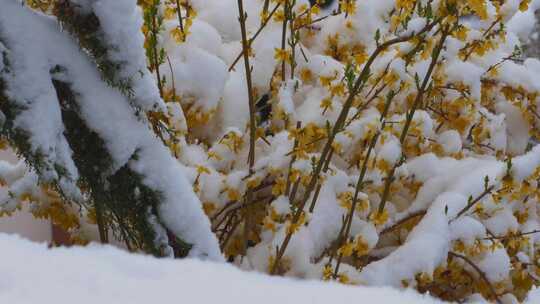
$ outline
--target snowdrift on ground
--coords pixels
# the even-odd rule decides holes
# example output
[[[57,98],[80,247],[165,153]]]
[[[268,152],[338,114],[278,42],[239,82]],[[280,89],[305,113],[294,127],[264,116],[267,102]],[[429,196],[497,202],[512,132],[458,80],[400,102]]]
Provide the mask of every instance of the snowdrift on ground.
[[[158,259],[147,256],[130,254],[109,246],[92,245],[88,247],[82,247],[47,249],[47,245],[34,243],[12,236],[1,234],[0,242],[0,303],[21,304],[62,304],[67,303],[90,304],[185,303],[255,303],[259,304],[306,303],[340,303],[355,302],[384,304],[389,303],[416,304],[441,303],[428,297],[419,295],[411,291],[402,292],[388,288],[377,288],[357,287],[311,281],[300,281],[244,272],[229,265],[190,259],[182,260]]]

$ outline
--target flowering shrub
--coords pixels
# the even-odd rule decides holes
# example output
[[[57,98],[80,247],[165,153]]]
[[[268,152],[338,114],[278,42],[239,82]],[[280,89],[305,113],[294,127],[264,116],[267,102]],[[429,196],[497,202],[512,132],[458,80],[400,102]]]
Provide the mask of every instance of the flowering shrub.
[[[273,274],[336,281],[348,284],[386,285],[416,289],[452,301],[483,298],[497,302],[522,300],[533,286],[538,284],[540,273],[539,231],[540,129],[540,60],[522,58],[521,45],[530,15],[540,4],[526,0],[342,0],[333,4],[310,5],[307,0],[140,0],[148,70],[130,56],[132,49],[121,45],[127,32],[114,17],[136,4],[132,1],[118,1],[118,7],[100,7],[100,1],[29,1],[33,7],[56,15],[91,54],[108,84],[127,93],[139,114],[182,165],[227,259],[240,267]],[[91,9],[103,28],[104,44],[85,45],[96,37],[83,34],[85,28],[70,18],[65,2],[83,12]],[[156,91],[150,91],[147,72],[155,76]],[[162,100],[149,93],[140,99],[142,92],[158,92]]]

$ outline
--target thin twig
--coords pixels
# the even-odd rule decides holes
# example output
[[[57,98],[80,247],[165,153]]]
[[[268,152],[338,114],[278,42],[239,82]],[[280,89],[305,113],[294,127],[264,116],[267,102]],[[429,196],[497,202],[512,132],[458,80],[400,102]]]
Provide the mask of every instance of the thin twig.
[[[372,152],[376,145],[380,135],[382,131],[385,127],[385,120],[392,102],[392,101],[397,94],[395,92],[391,91],[387,97],[387,98],[383,112],[380,117],[380,121],[382,124],[380,129],[373,137],[368,148],[368,150],[362,166],[362,168],[356,184],[354,196],[353,197],[351,209],[350,209],[344,224],[345,226],[344,234],[338,237],[338,244],[337,248],[338,250],[349,237],[353,219],[355,211],[358,201],[358,197],[361,191],[363,191],[364,179],[366,175],[368,167],[368,163]],[[334,277],[337,277],[342,260],[344,254],[340,253],[338,256],[336,265],[334,273]]]
[[[421,217],[425,215],[426,213],[425,209],[424,211],[420,211],[413,213],[406,217],[400,220],[391,226],[384,229],[380,232],[380,235],[382,235],[393,231],[399,227],[400,226],[409,221],[418,217]]]
[[[269,15],[264,21],[254,35],[249,40],[249,49],[254,41],[266,26],[271,19],[274,14],[281,5],[281,3],[278,3],[274,8]],[[235,66],[242,57],[244,54],[244,48],[242,48],[242,51],[237,56],[231,65],[228,70],[229,72],[233,70]]]
[[[431,79],[431,76],[438,62],[438,60],[444,46],[445,41],[449,34],[449,31],[444,31],[440,40],[434,51],[430,65],[426,74],[424,78],[411,110],[407,113],[405,123],[400,136],[400,144],[404,146],[407,135],[415,113],[419,106],[423,102],[424,98],[423,98]],[[378,210],[378,214],[382,214],[383,212],[390,193],[390,187],[394,180],[394,176],[399,162],[396,162],[392,168],[386,179],[382,198]]]
[[[456,257],[461,259],[463,260],[473,268],[480,276],[483,281],[487,284],[490,291],[498,304],[502,304],[501,300],[496,292],[496,291],[493,285],[489,280],[484,272],[472,261],[467,257],[458,253],[450,252],[447,254],[452,257]]]
[[[460,217],[473,207],[475,204],[482,200],[485,196],[489,194],[494,190],[495,186],[493,185],[491,186],[486,188],[478,197],[473,200],[472,200],[462,209],[458,212],[458,214],[449,222],[452,222],[459,218]]]

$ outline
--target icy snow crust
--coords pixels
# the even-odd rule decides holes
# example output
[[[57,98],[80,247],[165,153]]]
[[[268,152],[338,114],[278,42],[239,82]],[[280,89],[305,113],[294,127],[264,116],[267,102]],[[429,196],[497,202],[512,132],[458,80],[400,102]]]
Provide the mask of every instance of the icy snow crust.
[[[207,262],[191,259],[180,260],[158,259],[146,256],[129,254],[112,247],[94,245],[84,248],[60,248],[49,250],[45,244],[38,244],[7,235],[0,235],[0,245],[3,257],[0,261],[0,302],[15,304],[66,304],[75,302],[82,304],[106,303],[125,304],[141,304],[180,301],[190,303],[255,303],[262,304],[289,303],[293,304],[306,303],[346,303],[354,301],[384,304],[432,304],[441,302],[411,291],[399,291],[388,288],[371,288],[353,287],[330,283],[311,281],[304,282],[241,271],[230,265]]]
[[[160,218],[168,228],[194,246],[191,256],[204,256],[216,260],[222,260],[217,241],[211,232],[209,220],[203,213],[200,202],[185,176],[184,167],[172,157],[168,150],[144,123],[138,120],[126,97],[116,90],[105,85],[94,65],[68,34],[61,32],[59,25],[55,20],[33,13],[15,0],[0,0],[0,35],[8,49],[9,74],[5,69],[0,75],[7,83],[7,91],[9,98],[25,109],[18,117],[15,123],[20,128],[28,132],[33,149],[44,153],[51,166],[57,162],[66,167],[73,182],[77,180],[77,170],[70,156],[71,152],[63,133],[63,127],[60,109],[50,77],[50,70],[58,65],[63,67],[68,71],[58,77],[71,84],[72,90],[77,93],[81,115],[91,129],[103,138],[113,160],[113,172],[126,164],[136,172],[142,175],[147,186],[162,193],[163,201],[158,207]],[[57,178],[56,172],[51,169],[50,178]],[[75,192],[74,185],[66,190]],[[132,8],[136,5],[135,1],[131,1]],[[137,158],[131,159],[136,152]]]

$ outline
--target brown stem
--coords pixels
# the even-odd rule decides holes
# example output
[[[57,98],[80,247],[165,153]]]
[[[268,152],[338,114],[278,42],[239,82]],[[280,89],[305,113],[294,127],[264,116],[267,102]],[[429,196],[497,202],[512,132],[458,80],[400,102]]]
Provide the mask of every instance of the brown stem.
[[[180,0],[176,0],[177,8],[177,14],[179,22],[180,29],[182,33],[182,38],[184,42],[185,40],[185,33],[183,25],[183,20],[181,12],[181,9]]]
[[[484,240],[504,240],[508,239],[517,238],[529,235],[534,234],[540,233],[540,230],[532,230],[534,231],[525,232],[513,235],[499,236],[493,236],[484,238]]]
[[[292,167],[294,163],[296,160],[296,153],[292,153],[291,162],[290,160],[288,171],[286,186],[285,194],[289,196],[291,181]],[[296,151],[298,147],[298,138],[295,138],[293,149],[293,151]],[[297,133],[300,132],[301,126],[301,121],[297,121],[296,128]]]
[[[103,213],[102,206],[101,202],[96,201],[95,203],[96,217],[97,224],[100,238],[100,242],[105,244],[108,243],[108,233],[106,225],[106,222]]]
[[[400,138],[400,142],[403,148],[407,137],[408,132],[416,111],[422,102],[425,93],[429,83],[430,84],[431,76],[437,64],[440,55],[444,46],[445,41],[449,34],[449,31],[444,30],[437,46],[434,51],[430,65],[426,74],[424,78],[411,110],[407,113],[406,118],[405,124],[401,133]],[[382,198],[378,210],[378,214],[382,214],[383,212],[390,193],[390,188],[394,180],[394,176],[399,162],[397,162],[392,168],[386,179]]]
[[[471,201],[461,210],[458,213],[450,222],[451,222],[457,219],[467,212],[469,210],[477,203],[482,200],[485,196],[489,194],[494,190],[495,186],[493,185],[484,190],[478,197]]]
[[[357,181],[353,198],[351,209],[350,209],[344,224],[345,226],[344,234],[338,236],[338,244],[337,248],[338,250],[349,237],[355,210],[358,202],[358,197],[360,193],[363,189],[364,181],[365,176],[367,172],[368,164],[371,154],[377,142],[382,130],[384,130],[385,126],[385,120],[389,110],[392,101],[396,95],[392,90],[388,95],[383,112],[381,115],[380,120],[382,123],[380,130],[374,135],[371,141],[365,158],[362,167],[361,172]],[[343,256],[341,253],[338,256],[336,266],[334,273],[334,277],[337,277],[342,260]]]
[[[228,233],[223,241],[220,246],[222,246],[221,247],[223,251],[226,247],[228,243],[228,242],[236,230],[238,226],[242,221],[242,219],[240,218],[232,224],[232,227],[229,233]]]
[[[254,35],[254,36],[249,39],[249,46],[250,48],[253,42],[258,36],[266,26],[271,19],[274,14],[281,5],[281,3],[278,3],[263,22],[259,28]],[[242,57],[244,54],[244,48],[242,48],[242,50],[237,56],[231,65],[228,70],[229,72],[233,70],[235,66]]]
[[[340,14],[341,13],[335,12],[330,13],[332,14],[326,15],[324,16],[313,20],[309,23],[307,24],[303,24],[296,27],[295,30],[300,30],[300,29],[309,27],[313,25],[314,24],[326,19],[331,16],[336,16]]]
[[[239,18],[242,40],[242,46],[247,86],[250,117],[249,127],[250,133],[250,142],[248,158],[249,171],[249,175],[253,175],[253,169],[255,161],[256,124],[255,107],[255,100],[254,102],[251,68],[249,58],[249,49],[250,45],[247,38],[246,23],[246,14],[243,7],[243,0],[238,0]],[[247,250],[247,245],[252,222],[252,218],[251,216],[252,210],[250,203],[253,198],[253,189],[248,188],[246,195],[246,199],[245,203],[246,207],[245,224],[244,226],[245,250]]]
[[[469,49],[466,54],[463,60],[463,61],[467,62],[470,57],[474,51],[474,47],[475,45],[480,43],[482,41],[480,40],[476,40],[469,44],[465,47],[469,47]],[[491,31],[501,20],[501,19],[499,16],[484,32],[482,36],[482,39],[488,38],[487,37]]]
[[[382,230],[379,235],[382,235],[393,231],[403,224],[415,218],[424,216],[426,213],[425,209],[424,211],[421,211],[413,213],[406,217],[400,220],[393,225],[389,227]]]
[[[265,0],[263,7],[263,16],[266,16],[267,12],[268,14],[269,3],[270,5],[270,0]]]
[[[281,46],[281,50],[285,52],[286,46],[287,28],[287,24],[289,16],[289,0],[285,0],[284,12],[285,16],[284,20],[283,21],[282,31]],[[281,78],[284,83],[286,77],[285,70],[286,64],[286,60],[283,60],[281,70]]]
[[[246,28],[246,15],[244,11],[243,4],[243,0],[238,0],[239,12],[240,16],[239,18],[241,30],[242,38],[242,44],[246,78],[248,93],[248,97],[250,116],[250,143],[248,160],[250,171],[250,175],[254,172],[252,172],[255,160],[255,151],[256,129],[255,104],[253,93],[253,89],[251,73],[251,68],[249,58],[249,43],[247,39]]]
[[[317,188],[313,197],[311,204],[309,208],[309,211],[312,213],[314,210],[319,194],[321,190],[322,186],[320,183],[317,187]],[[327,159],[324,165],[323,172],[324,173],[326,173],[328,171],[331,159],[334,152],[333,148],[330,152],[330,154]]]

